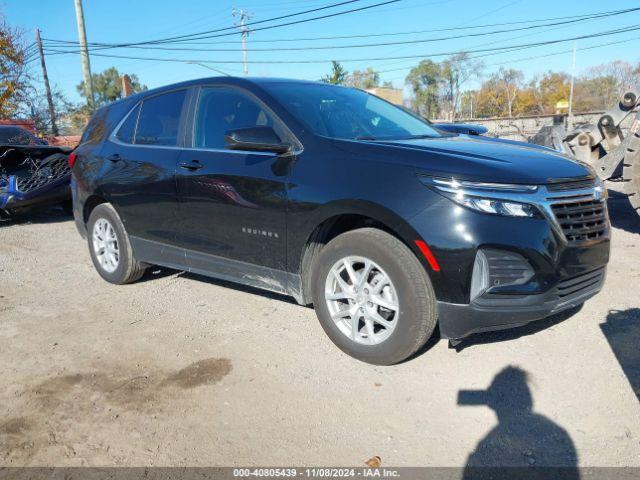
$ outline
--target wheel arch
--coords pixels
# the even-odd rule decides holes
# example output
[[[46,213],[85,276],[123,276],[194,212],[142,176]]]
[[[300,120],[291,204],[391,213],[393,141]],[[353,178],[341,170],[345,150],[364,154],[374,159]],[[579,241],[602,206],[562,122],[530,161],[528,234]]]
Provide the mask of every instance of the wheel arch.
[[[344,203],[340,202],[325,206],[321,214],[314,216],[314,221],[308,229],[300,250],[291,257],[294,266],[301,279],[302,297],[305,304],[312,303],[310,290],[311,276],[315,260],[324,246],[334,238],[343,233],[353,230],[366,227],[377,228],[391,234],[405,244],[418,258],[424,266],[424,260],[420,255],[414,241],[420,239],[419,235],[407,222],[394,212],[381,205],[370,202],[361,201],[357,202],[350,201]]]
[[[82,211],[83,219],[84,224],[86,225],[88,221],[92,211],[99,205],[105,203],[110,203],[104,196],[97,194],[92,194],[85,200]]]

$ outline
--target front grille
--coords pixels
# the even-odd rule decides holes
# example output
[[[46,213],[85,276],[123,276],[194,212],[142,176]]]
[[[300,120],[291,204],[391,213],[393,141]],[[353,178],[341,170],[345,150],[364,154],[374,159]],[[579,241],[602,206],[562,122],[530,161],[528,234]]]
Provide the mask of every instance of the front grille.
[[[605,235],[607,227],[605,203],[601,200],[582,200],[573,202],[553,204],[551,207],[560,226],[567,240],[570,244],[599,239]]]
[[[595,187],[595,179],[589,178],[590,179],[573,180],[555,183],[548,184],[546,187],[549,192],[554,192],[576,190],[589,189]]]
[[[70,175],[70,170],[67,158],[61,155],[50,159],[42,163],[40,167],[36,170],[28,172],[26,174],[18,176],[16,180],[17,184],[17,189],[21,192],[26,193],[38,189],[58,180],[66,175]]]
[[[556,287],[556,293],[559,298],[569,300],[569,299],[580,296],[585,293],[589,292],[598,288],[603,281],[605,271],[604,267],[600,269],[561,281]]]

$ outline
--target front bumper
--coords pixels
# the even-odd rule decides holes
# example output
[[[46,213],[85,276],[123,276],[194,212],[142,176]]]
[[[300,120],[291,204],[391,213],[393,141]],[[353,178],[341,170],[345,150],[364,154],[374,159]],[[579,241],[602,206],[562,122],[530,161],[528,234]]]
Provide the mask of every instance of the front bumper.
[[[483,295],[469,304],[457,304],[445,302],[438,302],[438,309],[441,335],[445,338],[452,339],[460,339],[475,333],[499,330],[520,326],[536,320],[540,320],[563,311],[580,305],[595,295],[602,289],[606,275],[606,268],[603,267],[581,275],[564,280],[547,293],[535,295],[497,295],[487,294]]]
[[[532,218],[520,218],[480,213],[457,205],[447,198],[436,199],[430,202],[424,201],[430,206],[410,220],[419,238],[425,240],[439,264],[439,271],[434,271],[427,262],[423,262],[431,280],[437,298],[440,330],[444,338],[459,339],[474,333],[514,327],[547,317],[581,304],[601,290],[610,253],[610,227],[605,206],[600,218],[600,231],[591,238],[575,238],[572,231],[561,228],[552,209],[545,215]],[[507,276],[514,270],[507,270],[503,281],[487,283],[488,288],[476,298],[471,290],[474,273],[474,263],[479,250],[504,252],[506,256],[515,256],[522,259],[530,273],[517,283],[509,282]],[[571,197],[572,191],[545,194],[557,199]],[[594,199],[583,200],[582,192],[579,202],[589,201],[576,209],[589,208]],[[514,264],[509,267],[523,269],[523,265]],[[497,277],[502,276],[499,267]]]
[[[70,176],[66,176],[35,190],[26,193],[18,190],[15,184],[15,177],[10,177],[11,179],[8,188],[0,193],[0,209],[7,210],[35,206],[53,205],[70,199],[71,198],[69,183]]]

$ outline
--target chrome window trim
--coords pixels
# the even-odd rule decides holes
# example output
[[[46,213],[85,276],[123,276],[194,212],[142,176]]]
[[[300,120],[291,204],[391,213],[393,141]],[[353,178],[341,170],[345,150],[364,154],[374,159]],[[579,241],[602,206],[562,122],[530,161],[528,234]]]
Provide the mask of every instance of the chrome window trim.
[[[172,149],[184,151],[197,151],[219,153],[227,153],[243,155],[252,154],[250,155],[269,156],[275,157],[279,155],[272,152],[264,152],[249,150],[222,149],[180,146],[152,145],[144,144],[128,143],[124,142],[117,138],[117,133],[122,126],[134,110],[148,98],[152,98],[162,94],[180,90],[184,90],[184,88],[164,92],[144,98],[135,103],[126,114],[116,125],[113,129],[107,140],[115,144],[128,147]],[[291,152],[292,155],[299,155],[303,150],[303,145],[283,121],[270,109],[261,101],[251,93],[241,88],[235,88],[243,93],[248,92],[251,97],[256,99],[258,103],[265,106],[274,119],[280,123],[297,144],[292,147],[299,147]],[[197,109],[201,91],[203,87],[229,87],[229,85],[202,85],[197,93],[195,100],[194,118],[192,124],[192,129],[195,129],[195,114]],[[139,114],[134,131],[134,140],[138,124]],[[194,143],[192,131],[192,144]]]

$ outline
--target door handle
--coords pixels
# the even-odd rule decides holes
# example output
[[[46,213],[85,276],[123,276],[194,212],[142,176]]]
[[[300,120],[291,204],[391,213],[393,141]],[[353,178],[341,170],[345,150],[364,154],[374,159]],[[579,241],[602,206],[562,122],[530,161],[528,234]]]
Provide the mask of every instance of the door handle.
[[[193,161],[186,162],[182,162],[178,165],[182,168],[191,171],[196,171],[204,167],[204,166],[200,161],[196,160],[191,160]]]
[[[108,160],[112,162],[117,162],[121,160],[122,160],[122,158],[119,154],[115,153],[107,157]]]

